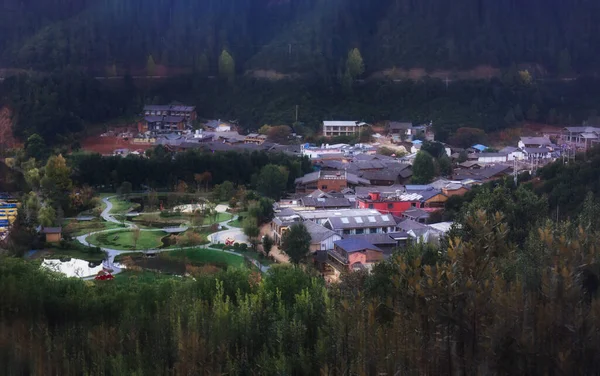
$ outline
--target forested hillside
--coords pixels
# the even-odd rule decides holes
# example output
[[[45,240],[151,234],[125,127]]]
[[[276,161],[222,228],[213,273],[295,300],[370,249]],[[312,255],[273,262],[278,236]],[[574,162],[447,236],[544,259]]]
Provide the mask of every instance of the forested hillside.
[[[157,64],[216,72],[219,55],[224,48],[232,54],[239,72],[254,69],[272,69],[285,73],[308,73],[330,78],[340,73],[350,48],[359,48],[365,59],[367,74],[388,69],[422,67],[427,69],[444,68],[468,69],[483,64],[499,67],[522,63],[539,64],[551,73],[567,74],[594,70],[600,60],[596,47],[600,44],[600,28],[595,20],[600,16],[600,3],[594,1],[532,0],[463,0],[452,2],[444,0],[328,0],[205,0],[128,0],[77,1],[71,0],[6,0],[0,13],[0,46],[2,65],[10,67],[28,67],[47,70],[71,65],[103,71],[115,65],[119,69],[144,68],[150,55]]]

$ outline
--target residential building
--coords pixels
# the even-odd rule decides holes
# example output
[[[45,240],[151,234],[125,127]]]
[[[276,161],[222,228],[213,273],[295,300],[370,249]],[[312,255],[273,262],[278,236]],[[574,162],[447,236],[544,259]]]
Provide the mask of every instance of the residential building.
[[[327,228],[332,230],[342,236],[345,235],[357,235],[364,234],[387,233],[394,232],[396,227],[396,222],[392,215],[383,215],[379,213],[375,214],[369,214],[365,213],[365,215],[345,216],[333,216],[328,218],[323,225]]]
[[[353,207],[354,205],[348,198],[342,197],[304,197],[300,199],[300,205],[308,210],[325,209],[348,209]]]
[[[267,136],[265,135],[261,135],[254,133],[250,133],[252,134],[249,134],[245,137],[244,142],[246,144],[252,144],[261,145],[267,140]]]
[[[542,136],[544,137],[521,137],[518,143],[518,147],[522,149],[525,148],[540,148],[545,147],[552,148],[554,145],[548,137]]]
[[[384,252],[384,256],[389,257],[397,247],[405,246],[406,242],[402,241],[401,237],[399,233],[395,232],[395,233],[368,234],[356,235],[347,235],[343,238],[348,239],[359,239],[367,242],[379,248]],[[406,234],[407,238],[409,236]]]
[[[484,145],[480,144],[475,144],[477,145],[473,145],[472,148],[473,149],[478,152],[482,152],[489,148],[488,147]]]
[[[221,120],[210,120],[204,124],[205,128],[208,130],[216,132],[230,132],[232,129],[232,125],[226,122],[222,122]]]
[[[357,186],[363,186],[370,185],[370,182],[353,174],[343,171],[317,171],[306,175],[295,180],[296,188],[296,193],[310,193],[318,189],[327,192],[340,192],[345,189]]]
[[[412,176],[412,166],[408,164],[396,163],[387,163],[382,169],[372,170],[368,170],[358,173],[361,178],[369,180],[371,185],[390,186],[398,183],[402,184],[408,182]]]
[[[580,126],[582,127],[567,127],[563,129],[562,138],[563,141],[570,144],[574,144],[579,147],[584,147],[591,146],[596,143],[600,142],[600,127]]]
[[[439,208],[443,206],[447,198],[441,191],[429,186],[424,186],[408,190],[410,186],[405,186],[405,190],[398,190],[392,194],[381,194],[381,192],[375,191],[370,192],[367,196],[357,196],[357,206],[360,208],[374,209],[383,214],[390,214],[399,216],[407,210],[413,208]]]
[[[389,134],[395,135],[399,135],[402,139],[406,138],[410,134],[413,127],[413,123],[411,122],[401,122],[391,121],[388,125]]]
[[[552,158],[551,153],[551,151],[547,148],[523,148],[523,150],[524,156],[526,160],[547,160]]]
[[[197,116],[195,109],[196,107],[177,104],[170,105],[146,105],[143,110],[145,123],[143,127],[147,130],[153,132],[176,131],[181,131],[191,126],[192,122],[196,120]]]
[[[461,196],[465,194],[469,191],[469,188],[464,185],[459,181],[453,181],[445,179],[439,179],[429,184],[429,186],[433,187],[434,189],[441,190],[442,194],[447,197],[457,196]]]
[[[361,127],[368,125],[362,122],[352,121],[323,121],[323,134],[325,137],[346,136],[352,136],[360,132]]]
[[[354,217],[377,216],[381,215],[378,211],[374,210],[356,209],[336,209],[332,210],[324,210],[304,211],[300,211],[296,213],[305,221],[309,220],[314,222],[318,224],[324,225],[328,219],[336,217],[341,218],[345,217],[348,218]]]
[[[461,181],[466,180],[472,180],[479,183],[482,183],[505,177],[513,172],[512,166],[497,164],[499,165],[490,166],[478,169],[463,169],[455,170],[453,174],[453,180],[457,180]]]
[[[524,157],[523,151],[520,148],[508,146],[499,151],[499,152],[507,155],[507,161],[522,160]]]
[[[402,213],[402,217],[405,218],[411,219],[417,222],[422,223],[427,223],[430,217],[430,216],[429,212],[419,208],[410,208]]]
[[[331,273],[339,277],[341,273],[357,270],[370,270],[374,264],[384,259],[384,254],[382,250],[366,241],[362,239],[345,239],[334,242],[334,250],[327,252],[327,264],[332,268],[323,271]]]
[[[329,229],[323,226],[311,221],[306,221],[302,223],[306,228],[308,232],[311,236],[310,252],[323,251],[328,251],[334,249],[334,242],[343,239],[340,235]]]
[[[496,153],[481,153],[477,154],[478,158],[477,161],[483,163],[504,163],[508,161],[508,154],[500,152]]]
[[[302,218],[292,210],[286,209],[281,212],[276,214],[270,224],[271,230],[271,236],[273,239],[275,244],[280,245],[284,234],[292,225],[303,222]]]

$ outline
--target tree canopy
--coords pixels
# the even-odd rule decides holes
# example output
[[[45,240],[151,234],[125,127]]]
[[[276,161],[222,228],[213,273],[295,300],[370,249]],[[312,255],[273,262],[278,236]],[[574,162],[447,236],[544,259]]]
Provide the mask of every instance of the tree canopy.
[[[295,264],[297,264],[306,259],[310,250],[311,237],[307,229],[303,224],[299,223],[291,226],[284,234],[282,240],[282,250],[289,256],[291,261]]]

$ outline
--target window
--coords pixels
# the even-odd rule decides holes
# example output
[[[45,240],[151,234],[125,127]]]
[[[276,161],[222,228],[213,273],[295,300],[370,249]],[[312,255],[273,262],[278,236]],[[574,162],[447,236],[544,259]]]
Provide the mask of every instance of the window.
[[[375,234],[377,233],[377,229],[375,228],[370,228],[370,232],[371,234]]]
[[[416,206],[417,208],[417,204],[415,203],[411,203],[411,207],[415,208]]]
[[[374,205],[373,204],[369,204],[368,207],[369,209],[373,209],[374,207]]]
[[[393,209],[393,203],[388,203],[387,208],[389,209]]]
[[[357,235],[364,234],[364,229],[356,229],[356,233]]]
[[[327,185],[322,185],[321,188],[321,190],[324,190],[328,188]]]
[[[350,230],[343,230],[343,234],[345,235],[349,235],[350,234]]]

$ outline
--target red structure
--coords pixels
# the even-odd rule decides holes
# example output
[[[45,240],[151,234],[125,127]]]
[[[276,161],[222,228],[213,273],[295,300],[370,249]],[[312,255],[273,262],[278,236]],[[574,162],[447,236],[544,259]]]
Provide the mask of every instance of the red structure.
[[[382,198],[380,192],[370,192],[367,198],[357,198],[358,208],[365,209],[374,209],[383,214],[391,214],[399,217],[402,213],[411,208],[422,208],[424,205],[421,200],[421,196],[414,194],[403,194],[396,197],[392,197]]]
[[[114,276],[110,273],[103,270],[98,273],[98,274],[95,278],[95,280],[101,281],[112,280],[114,279]]]

